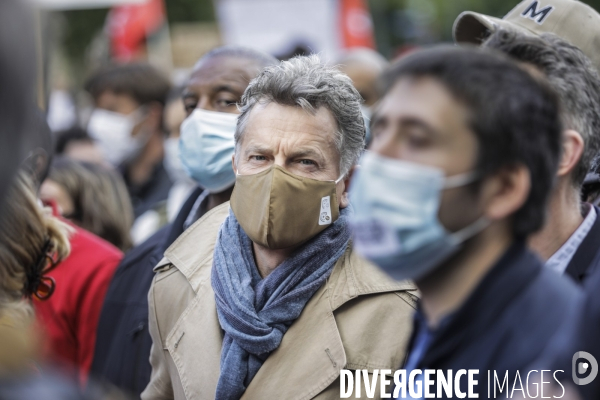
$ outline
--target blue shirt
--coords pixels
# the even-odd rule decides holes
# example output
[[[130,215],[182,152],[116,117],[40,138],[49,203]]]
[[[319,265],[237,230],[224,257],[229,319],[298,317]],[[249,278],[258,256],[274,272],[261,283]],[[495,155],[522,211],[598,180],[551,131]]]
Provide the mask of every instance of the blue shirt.
[[[407,381],[411,371],[417,368],[419,362],[426,353],[428,348],[434,337],[436,331],[429,328],[426,318],[420,306],[415,313],[413,325],[416,333],[415,334],[413,345],[404,368],[406,372]],[[451,318],[451,314],[441,319],[440,327],[448,324]],[[402,398],[405,399],[416,399],[411,397],[407,389],[406,397],[397,397],[396,399]],[[422,374],[416,379],[423,381],[423,376]]]

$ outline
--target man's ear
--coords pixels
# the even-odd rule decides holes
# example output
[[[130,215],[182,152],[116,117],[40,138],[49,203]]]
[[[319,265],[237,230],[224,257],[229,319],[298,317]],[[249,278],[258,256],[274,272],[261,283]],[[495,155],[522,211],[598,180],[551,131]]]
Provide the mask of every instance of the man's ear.
[[[568,175],[574,170],[582,156],[584,149],[584,141],[581,135],[576,131],[570,129],[563,132],[562,153],[557,173],[557,176],[562,177]]]
[[[350,203],[349,196],[349,191],[352,177],[355,172],[359,167],[357,166],[353,166],[346,175],[344,179],[339,182],[344,184],[343,191],[341,195],[340,202],[340,206],[339,204],[340,209],[346,208]]]
[[[522,164],[518,164],[513,166],[503,168],[494,175],[486,179],[482,184],[480,198],[483,211],[486,218],[491,221],[496,221],[505,219],[516,213],[525,203],[529,196],[531,188],[531,178],[529,169]]]
[[[237,175],[237,169],[235,159],[235,154],[233,154],[232,157],[232,168],[235,174]]]

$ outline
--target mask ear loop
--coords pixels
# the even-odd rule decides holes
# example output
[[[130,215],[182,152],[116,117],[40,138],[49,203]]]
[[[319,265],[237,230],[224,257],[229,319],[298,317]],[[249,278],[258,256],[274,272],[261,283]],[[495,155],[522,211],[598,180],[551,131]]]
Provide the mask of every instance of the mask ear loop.
[[[447,177],[445,178],[443,188],[446,189],[450,189],[459,187],[467,185],[474,182],[479,179],[480,175],[473,171],[469,171],[471,172],[467,172]]]
[[[468,226],[458,231],[450,234],[454,237],[461,243],[478,234],[490,225],[490,221],[484,216],[482,216]],[[478,180],[480,176],[476,171],[470,171],[445,178],[443,189],[450,189],[464,186],[472,183]]]
[[[347,174],[345,173],[343,174],[336,180],[334,182],[336,185],[341,181],[344,179]]]
[[[470,225],[458,231],[450,234],[454,237],[461,243],[473,237],[482,231],[490,225],[490,221],[484,216],[482,216]]]

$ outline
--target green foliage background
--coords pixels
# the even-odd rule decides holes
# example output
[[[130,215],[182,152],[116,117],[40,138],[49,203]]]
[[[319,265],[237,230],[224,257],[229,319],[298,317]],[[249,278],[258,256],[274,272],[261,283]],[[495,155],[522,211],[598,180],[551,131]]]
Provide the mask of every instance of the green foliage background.
[[[93,9],[89,10],[76,10],[63,12],[65,24],[63,34],[62,32],[65,51],[67,56],[72,63],[78,65],[82,63],[85,52],[94,37],[99,31],[103,29],[105,19],[108,13],[108,9]],[[181,22],[215,21],[214,9],[212,0],[166,0],[167,16],[170,23]]]
[[[430,42],[452,41],[452,27],[455,19],[461,12],[469,10],[501,18],[517,5],[520,0],[368,0],[370,9],[373,16],[377,45],[380,52],[389,57],[393,57],[397,50],[404,45],[414,44],[419,45],[425,44],[429,42],[408,42],[397,33],[399,22],[395,15],[410,8],[422,8],[426,5],[433,10],[432,20],[428,22],[433,34]],[[600,0],[583,0],[597,10],[600,10]],[[545,0],[540,0],[542,6]]]

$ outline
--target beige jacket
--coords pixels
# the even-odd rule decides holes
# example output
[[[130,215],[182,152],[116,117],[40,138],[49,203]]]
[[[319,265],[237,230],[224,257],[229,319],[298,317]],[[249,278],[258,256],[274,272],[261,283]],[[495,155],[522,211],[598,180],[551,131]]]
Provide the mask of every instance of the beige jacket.
[[[285,334],[279,348],[270,355],[245,392],[243,399],[337,399],[340,395],[340,369],[386,369],[395,370],[403,363],[412,323],[416,292],[412,283],[392,281],[377,269],[356,256],[350,247],[346,252],[338,261],[326,284],[318,290],[305,307],[302,313]],[[142,399],[214,399],[218,379],[223,332],[219,324],[210,277],[214,246],[219,228],[229,212],[227,203],[210,211],[181,235],[165,254],[165,258],[155,267],[156,275],[149,293],[149,327],[153,342],[150,360],[153,369],[150,383],[142,395]],[[363,385],[362,396],[366,396]]]

